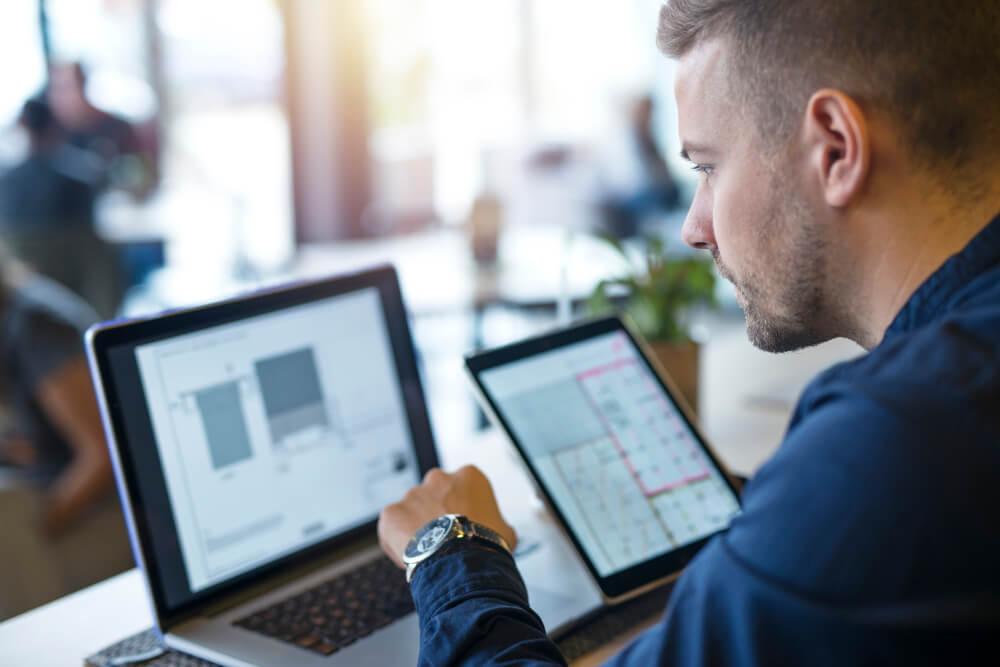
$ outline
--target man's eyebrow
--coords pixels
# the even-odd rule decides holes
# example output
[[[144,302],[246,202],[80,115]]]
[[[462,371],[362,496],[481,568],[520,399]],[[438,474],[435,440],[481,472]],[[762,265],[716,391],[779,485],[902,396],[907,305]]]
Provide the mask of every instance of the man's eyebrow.
[[[690,154],[691,152],[700,153],[710,153],[713,151],[707,146],[686,142],[685,141],[680,152],[680,157],[687,161],[692,161]]]

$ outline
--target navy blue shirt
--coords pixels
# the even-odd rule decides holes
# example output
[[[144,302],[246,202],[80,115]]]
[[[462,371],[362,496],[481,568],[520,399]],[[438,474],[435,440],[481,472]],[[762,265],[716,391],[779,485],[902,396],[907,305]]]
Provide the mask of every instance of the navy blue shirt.
[[[678,580],[663,620],[610,662],[614,665],[693,665],[762,666],[1000,664],[1000,467],[1000,215],[961,251],[938,269],[907,302],[875,349],[858,359],[835,366],[815,378],[799,400],[783,444],[743,491],[744,509],[726,533],[710,541]],[[511,558],[495,549],[451,550],[416,569],[412,589],[421,625],[421,664],[563,664],[563,660],[528,605],[525,589]]]

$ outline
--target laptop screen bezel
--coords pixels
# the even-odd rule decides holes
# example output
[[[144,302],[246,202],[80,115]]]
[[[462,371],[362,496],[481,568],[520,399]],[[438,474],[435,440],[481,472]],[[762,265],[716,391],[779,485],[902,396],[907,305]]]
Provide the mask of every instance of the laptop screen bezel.
[[[153,514],[153,507],[170,507],[165,481],[158,456],[140,455],[136,448],[155,444],[149,410],[126,419],[121,399],[122,379],[130,390],[143,391],[134,352],[137,346],[370,288],[377,289],[392,352],[420,476],[439,464],[427,410],[409,325],[394,267],[380,266],[365,271],[306,283],[297,283],[212,304],[128,322],[97,325],[87,333],[88,356],[101,405],[122,503],[125,508],[134,552],[145,575],[160,630],[184,620],[208,606],[212,606],[282,570],[298,567],[374,533],[377,517],[348,530],[199,591],[193,593],[180,553],[176,526],[172,511]],[[184,575],[187,600],[173,605],[168,598],[165,572],[176,580],[178,571]],[[165,543],[163,535],[154,535],[152,523],[157,522],[156,530],[169,532],[175,544]],[[133,365],[129,368],[114,367],[112,355],[120,361],[127,356]],[[159,478],[150,469],[154,457]],[[137,426],[144,437],[133,439]],[[177,563],[163,563],[164,558],[179,559]]]

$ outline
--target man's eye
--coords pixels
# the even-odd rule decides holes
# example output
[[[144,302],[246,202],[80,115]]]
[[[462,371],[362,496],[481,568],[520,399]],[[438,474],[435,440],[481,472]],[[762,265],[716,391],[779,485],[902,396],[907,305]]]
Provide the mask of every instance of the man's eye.
[[[692,169],[696,172],[708,176],[712,174],[714,170],[714,166],[703,164],[693,164]]]

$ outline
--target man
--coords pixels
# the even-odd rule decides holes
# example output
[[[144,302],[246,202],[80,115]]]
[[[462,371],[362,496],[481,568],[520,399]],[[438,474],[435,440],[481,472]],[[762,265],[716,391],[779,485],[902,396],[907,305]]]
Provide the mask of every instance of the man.
[[[0,544],[0,619],[10,617],[104,579],[134,566],[120,507],[114,489],[111,462],[83,348],[83,332],[98,318],[92,309],[64,287],[25,268],[0,246],[0,403],[4,408],[3,426],[0,430],[0,521],[6,533]]]
[[[0,176],[0,238],[18,258],[83,298],[105,319],[115,316],[123,295],[118,257],[114,248],[97,234],[95,227],[95,201],[103,180],[101,160],[93,154],[65,142],[64,132],[47,101],[40,96],[26,100],[18,119],[27,139],[28,151],[24,159]]]
[[[601,211],[608,231],[620,238],[636,235],[640,230],[644,219],[651,215],[671,211],[679,207],[681,194],[674,176],[671,172],[655,137],[654,124],[655,101],[651,95],[645,94],[633,99],[628,107],[627,133],[620,138],[620,150],[613,157],[612,168],[604,174],[607,191],[600,203]]]
[[[1000,3],[967,0],[945,3],[904,0],[673,0],[661,11],[659,43],[679,64],[675,88],[684,152],[702,176],[682,234],[688,243],[712,252],[721,273],[733,282],[746,313],[750,339],[761,348],[779,353],[845,335],[869,349],[867,356],[829,369],[812,382],[799,401],[783,444],[744,491],[744,512],[725,535],[707,545],[676,584],[664,621],[617,656],[616,665],[759,665],[980,664],[998,662],[994,638],[1000,627],[1000,215]],[[422,627],[422,661],[427,664],[561,662],[529,607],[512,558],[484,540],[455,540],[415,568],[411,584]],[[514,532],[500,516],[485,478],[473,469],[450,475],[437,471],[381,517],[380,533],[386,552],[398,560],[407,539],[426,521],[445,512],[463,513],[514,541]]]
[[[82,62],[54,64],[50,69],[46,96],[63,130],[67,144],[88,152],[97,158],[102,169],[101,189],[113,188],[125,191],[140,199],[150,196],[156,184],[156,172],[155,146],[145,145],[150,143],[140,130],[122,117],[100,108],[93,103],[87,93],[88,73]]]

